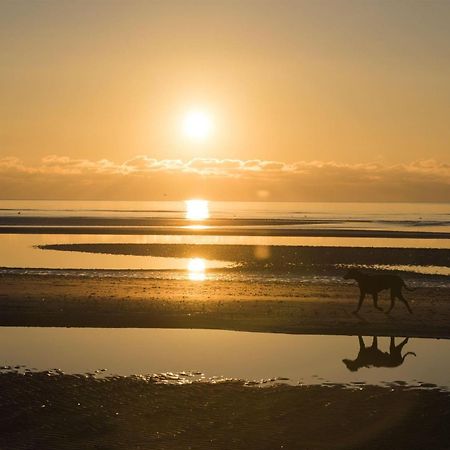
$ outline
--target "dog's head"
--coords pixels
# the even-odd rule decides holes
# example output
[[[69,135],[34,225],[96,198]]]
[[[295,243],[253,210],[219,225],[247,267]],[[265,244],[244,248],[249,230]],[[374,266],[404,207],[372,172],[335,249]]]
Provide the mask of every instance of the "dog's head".
[[[356,269],[352,269],[354,268],[350,269],[346,273],[343,278],[346,279],[355,279],[359,276],[360,272]]]
[[[349,371],[354,372],[358,371],[358,370],[360,367],[354,360],[344,359],[342,361],[346,366]]]

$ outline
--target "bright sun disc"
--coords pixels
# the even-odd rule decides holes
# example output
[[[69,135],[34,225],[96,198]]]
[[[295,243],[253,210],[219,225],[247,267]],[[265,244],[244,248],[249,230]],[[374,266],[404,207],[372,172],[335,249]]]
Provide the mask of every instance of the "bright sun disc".
[[[213,127],[213,123],[211,117],[206,113],[202,111],[194,110],[187,113],[184,119],[183,124],[183,130],[186,136],[194,140],[204,140],[211,134]]]
[[[209,210],[208,201],[204,200],[185,200],[186,208],[186,219],[193,220],[203,220],[209,218]]]

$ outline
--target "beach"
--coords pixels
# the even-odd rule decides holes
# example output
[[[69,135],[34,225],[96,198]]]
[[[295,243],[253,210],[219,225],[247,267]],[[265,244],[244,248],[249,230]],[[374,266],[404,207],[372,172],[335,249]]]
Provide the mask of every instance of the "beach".
[[[251,387],[239,382],[226,382],[214,384],[200,383],[185,385],[167,385],[155,383],[139,377],[117,377],[105,380],[97,380],[91,376],[47,373],[20,375],[13,373],[0,374],[1,411],[0,416],[0,447],[7,449],[43,448],[74,449],[212,449],[300,449],[323,450],[331,448],[339,449],[372,450],[383,448],[406,448],[415,450],[448,448],[450,411],[448,394],[433,390],[410,390],[402,386],[382,387],[306,386]]]
[[[450,82],[450,1],[361,1],[93,0],[47,1],[0,1],[0,387],[0,450],[450,450]]]
[[[413,292],[406,293],[414,313],[410,314],[399,300],[389,315],[374,309],[372,300],[368,295],[359,314],[351,314],[356,307],[359,290],[355,284],[344,280],[333,283],[299,283],[231,281],[207,281],[199,282],[184,280],[104,278],[56,276],[2,275],[0,287],[0,324],[4,326],[150,327],[183,328],[211,328],[235,330],[315,334],[342,334],[387,335],[443,338],[450,336],[450,315],[449,290],[447,286],[422,287]],[[388,294],[380,295],[380,306],[386,310],[389,304]]]
[[[0,371],[0,448],[172,449],[327,449],[332,444],[336,449],[423,448],[446,449],[450,435],[448,431],[450,379],[447,378],[450,330],[450,249],[446,207],[430,205],[426,213],[413,205],[380,205],[376,213],[371,205],[332,206],[235,204],[216,205],[215,217],[190,222],[179,205],[168,202],[106,210],[101,204],[61,209],[57,204],[27,202],[18,210],[5,203],[0,220],[0,328],[3,343]],[[390,298],[388,290],[381,291],[378,304],[384,311],[375,309],[371,295],[367,295],[359,314],[354,314],[360,293],[356,281],[343,278],[350,268],[372,274],[395,274],[404,281],[403,293],[413,311],[412,315],[399,299],[389,314]]]
[[[167,380],[159,375],[109,376],[99,379],[93,374],[67,374],[57,370],[37,372],[10,367],[0,371],[0,447],[11,449],[42,448],[75,449],[211,449],[329,449],[331,441],[336,449],[374,450],[382,448],[447,449],[450,436],[448,425],[450,414],[449,393],[434,386],[412,387],[399,381],[386,386],[373,386],[365,383],[345,385],[323,382],[318,385],[255,384],[238,380],[191,382],[170,374]],[[0,321],[1,326],[206,328],[282,333],[343,334],[448,338],[450,313],[447,287],[424,287],[408,294],[414,314],[410,314],[398,303],[390,315],[375,310],[369,298],[358,316],[352,314],[358,293],[355,285],[346,282],[321,284],[299,284],[271,282],[162,280],[55,276],[2,275]],[[386,309],[388,300],[383,298],[379,303]]]

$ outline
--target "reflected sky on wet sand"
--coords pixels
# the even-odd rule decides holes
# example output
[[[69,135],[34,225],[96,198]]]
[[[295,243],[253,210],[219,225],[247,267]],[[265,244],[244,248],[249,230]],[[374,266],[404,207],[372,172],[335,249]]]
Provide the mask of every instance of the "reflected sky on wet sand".
[[[186,270],[186,261],[179,258],[170,258],[128,255],[116,255],[94,253],[66,252],[50,250],[42,250],[36,247],[42,245],[69,244],[91,244],[95,243],[104,244],[121,244],[125,243],[136,244],[183,244],[226,245],[254,245],[262,252],[266,252],[269,245],[285,246],[340,246],[345,245],[359,247],[383,247],[387,244],[385,239],[331,238],[298,237],[294,238],[254,236],[153,236],[95,235],[54,235],[4,234],[0,234],[0,267],[38,268],[89,269],[151,269]],[[394,243],[388,243],[391,248],[395,247],[408,246],[412,248],[450,248],[450,241],[446,240],[416,240],[410,239],[401,240],[391,239]],[[205,259],[206,268],[218,268],[229,267],[230,263]]]
[[[288,378],[284,381],[293,384],[351,383],[364,382],[370,384],[380,384],[401,381],[409,384],[430,383],[450,388],[450,341],[429,339],[378,338],[376,353],[361,351],[358,336],[336,336],[296,335],[240,332],[215,330],[151,329],[40,328],[6,327],[0,329],[0,359],[5,366],[23,365],[29,369],[42,370],[56,368],[68,373],[84,373],[104,369],[106,375],[121,375],[195,371],[201,372],[207,377],[221,377],[254,380],[277,378]],[[363,337],[364,344],[369,350],[373,345],[373,337]]]

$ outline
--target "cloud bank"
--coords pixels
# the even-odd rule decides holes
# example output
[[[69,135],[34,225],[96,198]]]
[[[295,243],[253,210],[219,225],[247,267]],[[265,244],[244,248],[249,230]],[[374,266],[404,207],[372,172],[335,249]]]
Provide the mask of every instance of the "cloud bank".
[[[450,165],[433,160],[414,161],[407,164],[387,165],[376,163],[346,164],[329,161],[302,161],[291,163],[263,160],[237,160],[231,159],[197,158],[188,161],[176,160],[158,160],[146,155],[140,155],[121,163],[105,160],[76,159],[66,156],[51,155],[44,157],[37,165],[28,165],[16,157],[0,157],[0,199],[62,199],[85,200],[179,200],[191,197],[201,197],[213,200],[239,200],[244,201],[261,200],[284,201],[405,201],[450,202]]]

